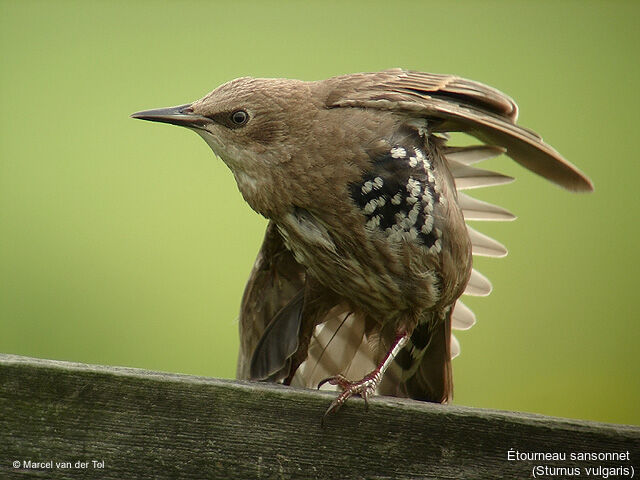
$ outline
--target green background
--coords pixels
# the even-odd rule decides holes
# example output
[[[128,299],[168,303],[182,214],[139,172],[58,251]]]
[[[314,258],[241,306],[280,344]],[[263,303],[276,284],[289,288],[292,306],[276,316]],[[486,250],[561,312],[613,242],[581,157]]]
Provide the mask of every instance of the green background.
[[[128,119],[132,111],[191,102],[227,80],[243,75],[319,79],[338,74],[396,67],[462,75],[494,86],[515,97],[521,108],[520,123],[534,129],[593,179],[596,193],[576,196],[555,187],[503,157],[484,164],[519,178],[514,184],[477,192],[476,196],[502,205],[520,216],[515,223],[473,225],[509,246],[510,255],[504,259],[478,259],[477,268],[492,280],[495,291],[487,298],[466,298],[480,321],[471,331],[459,333],[463,354],[454,361],[457,404],[635,424],[640,421],[637,343],[640,317],[637,312],[639,165],[636,142],[639,106],[640,2],[316,2],[68,2],[0,1],[0,351],[22,355],[233,378],[237,345],[237,313],[244,284],[261,241],[265,221],[244,204],[231,175],[200,138],[187,130]]]

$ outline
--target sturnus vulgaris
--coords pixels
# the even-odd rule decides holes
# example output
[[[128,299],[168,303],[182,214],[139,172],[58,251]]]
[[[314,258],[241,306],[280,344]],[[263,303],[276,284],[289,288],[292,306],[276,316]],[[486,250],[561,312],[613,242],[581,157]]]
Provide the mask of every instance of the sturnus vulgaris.
[[[191,104],[136,113],[132,117],[184,126],[197,132],[232,171],[245,201],[257,212],[271,220],[245,291],[240,314],[240,346],[237,377],[313,387],[328,382],[343,390],[326,411],[335,411],[354,393],[366,398],[374,392],[435,402],[447,402],[452,396],[451,358],[460,350],[451,329],[467,329],[475,322],[474,314],[459,301],[461,294],[487,295],[492,287],[487,279],[472,269],[472,254],[500,257],[506,254],[504,246],[468,227],[464,220],[512,220],[514,215],[501,208],[469,197],[460,190],[507,183],[513,178],[471,166],[475,162],[504,153],[521,165],[570,191],[591,191],[591,181],[532,131],[516,125],[518,109],[513,100],[491,87],[457,77],[393,69],[381,72],[346,75],[315,82],[281,79],[240,78],[225,84]],[[484,145],[457,147],[447,145],[448,132],[464,132],[482,141]]]

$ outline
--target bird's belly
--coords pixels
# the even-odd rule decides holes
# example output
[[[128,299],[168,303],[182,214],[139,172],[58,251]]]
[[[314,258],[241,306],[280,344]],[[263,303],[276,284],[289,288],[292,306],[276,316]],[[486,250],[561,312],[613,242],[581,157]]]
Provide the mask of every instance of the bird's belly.
[[[389,237],[368,231],[356,238],[344,239],[336,232],[330,230],[306,211],[297,210],[278,226],[287,246],[293,253],[297,261],[306,267],[308,274],[333,291],[343,297],[354,306],[377,316],[394,316],[406,311],[419,311],[433,307],[439,301],[441,281],[437,266],[434,262],[425,261],[428,250],[416,241],[407,240],[403,237]]]

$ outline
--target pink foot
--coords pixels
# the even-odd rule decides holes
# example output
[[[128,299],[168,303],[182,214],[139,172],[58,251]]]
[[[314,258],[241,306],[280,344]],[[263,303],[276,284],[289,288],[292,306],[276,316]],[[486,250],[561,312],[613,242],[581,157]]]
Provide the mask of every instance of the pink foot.
[[[325,383],[338,386],[343,390],[338,396],[330,405],[323,416],[320,424],[324,426],[324,421],[327,415],[338,410],[346,400],[355,394],[360,396],[364,399],[366,408],[368,408],[368,399],[370,395],[374,394],[381,380],[384,373],[400,350],[405,346],[409,339],[409,334],[401,332],[397,334],[392,347],[387,353],[380,364],[371,372],[358,381],[349,381],[344,376],[339,374],[335,376],[324,379],[318,385],[318,389]]]
[[[318,389],[325,383],[338,386],[343,390],[332,402],[322,417],[322,425],[326,416],[331,413],[335,412],[345,403],[347,399],[354,395],[359,395],[364,399],[366,408],[368,409],[368,399],[375,391],[381,379],[381,372],[377,369],[358,381],[349,381],[341,374],[322,380],[318,385]]]

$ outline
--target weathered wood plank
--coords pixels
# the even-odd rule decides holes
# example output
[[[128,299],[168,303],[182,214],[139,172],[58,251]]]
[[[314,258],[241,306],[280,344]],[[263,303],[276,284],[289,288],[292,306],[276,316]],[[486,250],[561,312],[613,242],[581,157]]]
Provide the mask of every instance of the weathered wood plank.
[[[640,451],[640,428],[562,419],[526,414],[445,406],[385,398],[372,399],[368,413],[360,399],[351,400],[321,428],[319,419],[332,398],[331,394],[264,384],[237,382],[191,376],[36,359],[0,354],[0,478],[80,478],[125,479],[133,478],[204,479],[295,478],[306,479],[373,479],[528,478],[536,465],[586,469],[597,465],[631,468]],[[509,449],[525,452],[566,452],[566,461],[508,461]],[[569,459],[570,452],[629,452],[629,460],[585,462]],[[53,462],[45,468],[24,468],[27,462]],[[56,467],[55,462],[71,461],[71,468]],[[76,461],[89,462],[86,467],[75,465]],[[105,463],[102,467],[93,464],[94,460]],[[21,462],[19,468],[13,468],[13,461]]]

